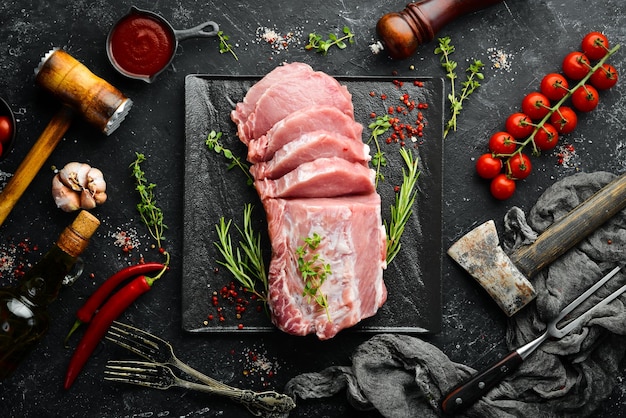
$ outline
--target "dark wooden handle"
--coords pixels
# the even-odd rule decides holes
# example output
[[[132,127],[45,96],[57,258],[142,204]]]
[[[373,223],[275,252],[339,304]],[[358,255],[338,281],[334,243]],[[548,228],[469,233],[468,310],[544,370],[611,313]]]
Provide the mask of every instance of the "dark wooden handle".
[[[515,350],[503,358],[497,361],[473,377],[468,381],[456,387],[445,396],[441,402],[442,411],[446,414],[454,414],[467,408],[483,396],[496,385],[515,370],[523,361],[522,357]]]
[[[531,277],[586,237],[612,217],[626,207],[626,172],[601,189],[566,215],[554,223],[541,234],[534,243],[528,246],[522,247],[510,255],[511,260],[526,277]]]

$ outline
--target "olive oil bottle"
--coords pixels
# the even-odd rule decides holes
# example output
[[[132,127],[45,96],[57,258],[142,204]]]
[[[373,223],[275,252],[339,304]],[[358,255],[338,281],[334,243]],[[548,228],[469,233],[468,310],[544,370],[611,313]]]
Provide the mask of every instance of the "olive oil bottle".
[[[0,289],[0,379],[8,378],[20,363],[43,336],[48,329],[50,321],[47,309],[49,304],[56,299],[64,279],[71,270],[80,255],[86,248],[90,239],[100,224],[99,220],[88,212],[82,210],[69,227],[65,228],[54,245],[35,266],[27,272],[15,287]]]

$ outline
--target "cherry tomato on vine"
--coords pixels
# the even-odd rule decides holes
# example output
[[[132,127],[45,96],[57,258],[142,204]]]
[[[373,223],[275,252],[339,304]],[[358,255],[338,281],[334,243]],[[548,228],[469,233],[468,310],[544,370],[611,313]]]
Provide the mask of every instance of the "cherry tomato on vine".
[[[569,84],[567,80],[563,75],[556,73],[550,73],[544,76],[540,84],[540,91],[547,97],[551,100],[559,100],[563,98],[568,92],[569,88]]]
[[[511,179],[507,175],[502,173],[497,176],[491,181],[490,186],[490,191],[493,197],[499,200],[505,200],[509,198],[514,194],[516,187],[515,180]]]
[[[529,116],[532,120],[539,120],[546,116],[550,110],[550,102],[548,98],[543,94],[539,92],[531,92],[526,95],[523,99],[521,105],[522,112]]]
[[[555,148],[558,142],[558,134],[557,130],[554,126],[549,123],[545,123],[541,128],[539,128],[533,139],[536,146],[541,150],[546,151]]]
[[[599,97],[597,90],[593,86],[585,84],[577,89],[573,92],[571,97],[572,103],[577,110],[584,112],[588,112],[594,109],[598,105]]]
[[[0,144],[5,145],[10,141],[12,134],[12,123],[10,118],[6,116],[0,116]]]
[[[489,148],[491,152],[495,154],[506,155],[513,153],[517,147],[515,140],[508,132],[495,132],[490,138],[489,143]]]
[[[486,153],[481,155],[476,162],[476,168],[477,174],[481,177],[485,179],[491,179],[497,176],[501,171],[503,166],[502,159],[495,157],[490,153]]]
[[[551,115],[550,120],[551,124],[553,125],[559,134],[567,134],[572,132],[576,128],[577,124],[577,115],[573,109],[567,106],[561,106]]]
[[[519,112],[511,114],[506,120],[505,123],[505,128],[507,132],[511,134],[515,139],[522,139],[528,137],[532,132],[534,128],[532,121],[526,114]]]
[[[609,43],[607,37],[603,34],[599,32],[594,31],[589,33],[584,37],[582,41],[581,46],[582,51],[586,54],[588,58],[594,60],[598,60],[604,57],[607,52],[609,48]]]
[[[524,179],[529,176],[532,170],[532,165],[529,157],[523,153],[519,153],[512,156],[508,161],[507,166],[509,177],[520,180]]]
[[[617,83],[618,79],[618,74],[616,69],[612,65],[605,63],[592,74],[589,80],[593,86],[600,90],[604,90],[608,89],[612,87]]]
[[[563,73],[568,77],[573,80],[579,80],[583,78],[587,75],[590,70],[591,66],[589,60],[585,54],[579,51],[570,52],[563,60],[562,67]]]

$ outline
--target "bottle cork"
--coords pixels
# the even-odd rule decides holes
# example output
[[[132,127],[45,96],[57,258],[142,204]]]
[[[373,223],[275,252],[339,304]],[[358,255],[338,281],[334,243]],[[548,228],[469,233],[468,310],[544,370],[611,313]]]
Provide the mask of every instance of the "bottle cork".
[[[61,234],[56,244],[64,251],[74,257],[76,257],[82,253],[86,248],[90,239],[100,225],[100,221],[93,215],[87,211],[82,210],[77,216],[70,226],[67,227]]]

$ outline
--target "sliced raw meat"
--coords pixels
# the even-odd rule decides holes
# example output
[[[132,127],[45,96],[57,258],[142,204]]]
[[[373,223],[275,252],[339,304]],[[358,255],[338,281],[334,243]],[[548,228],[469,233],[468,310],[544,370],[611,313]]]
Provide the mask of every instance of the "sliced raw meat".
[[[332,106],[314,106],[301,109],[292,113],[273,126],[267,134],[249,143],[248,160],[253,163],[269,160],[274,157],[274,153],[288,143],[299,138],[306,133],[321,130],[327,130],[361,142],[362,138],[363,126],[341,110]]]
[[[370,148],[361,141],[357,141],[339,134],[326,131],[316,131],[304,134],[296,140],[288,143],[282,148],[276,152],[271,160],[254,164],[250,170],[255,179],[276,179],[292,171],[302,164],[314,161],[321,158],[338,157],[350,162],[356,162],[366,165],[371,158],[369,154]]]
[[[289,77],[297,77],[300,72],[313,72],[313,69],[307,64],[297,62],[295,63],[290,63],[277,67],[252,86],[248,91],[242,102],[237,103],[236,107],[231,113],[231,119],[236,123],[238,127],[243,127],[249,116],[254,110],[258,99],[262,96],[266,89],[276,82],[280,82]],[[247,144],[245,135],[239,137]]]
[[[359,163],[353,163],[337,157],[321,158],[314,161],[302,164],[282,177],[272,180],[268,179],[256,180],[254,184],[261,199],[274,198],[295,198],[332,197],[357,194],[367,194],[375,192],[375,171]]]
[[[268,87],[257,101],[254,111],[250,114],[242,128],[238,130],[241,140],[246,143],[259,138],[266,133],[275,124],[296,110],[317,105],[329,105],[337,108],[347,115],[353,117],[353,106],[350,92],[334,78],[322,72],[310,72],[304,71],[293,77],[289,77]]]
[[[383,280],[383,271],[386,267],[386,237],[381,218],[381,203],[379,195],[373,193],[367,195],[312,199],[270,199],[263,202],[268,218],[268,225],[272,248],[272,258],[269,270],[269,306],[274,324],[280,329],[290,334],[303,335],[314,333],[322,340],[333,338],[340,330],[353,326],[361,320],[374,315],[386,300],[387,292]],[[311,237],[316,232],[322,239],[314,254],[318,254],[322,261],[330,265],[331,271],[318,291],[328,300],[328,312],[314,301],[303,295],[304,283],[298,267],[298,256],[295,250],[304,244],[304,238]]]

